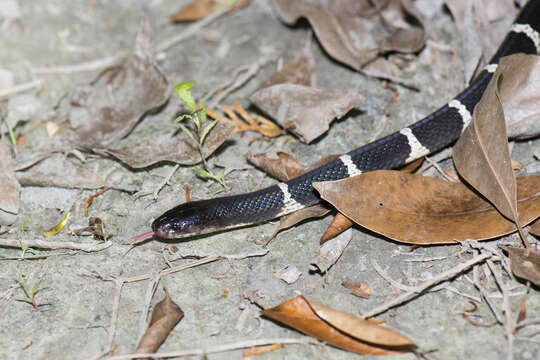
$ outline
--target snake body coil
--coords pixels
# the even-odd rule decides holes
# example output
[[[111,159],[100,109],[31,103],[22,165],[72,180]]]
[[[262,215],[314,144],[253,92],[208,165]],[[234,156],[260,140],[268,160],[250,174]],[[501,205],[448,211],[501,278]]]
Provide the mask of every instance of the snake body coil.
[[[324,165],[287,182],[249,193],[182,204],[169,210],[157,218],[152,224],[152,229],[155,236],[162,238],[180,238],[263,222],[318,203],[320,199],[311,184],[317,182],[343,179],[364,172],[397,167],[445,147],[454,142],[472,119],[473,108],[480,99],[501,57],[515,53],[540,54],[540,0],[532,0],[525,6],[503,42],[491,61],[477,77],[471,85],[447,104],[425,118],[402,130],[356,149]]]

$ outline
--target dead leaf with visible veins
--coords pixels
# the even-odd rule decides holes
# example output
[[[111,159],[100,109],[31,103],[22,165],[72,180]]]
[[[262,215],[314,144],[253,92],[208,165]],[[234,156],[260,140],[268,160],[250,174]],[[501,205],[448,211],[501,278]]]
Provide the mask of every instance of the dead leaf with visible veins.
[[[504,113],[499,94],[499,82],[502,78],[501,73],[507,66],[508,59],[502,59],[497,70],[490,81],[481,99],[474,108],[472,121],[462,134],[453,148],[453,158],[457,170],[464,179],[491,202],[503,215],[515,222],[524,243],[529,247],[526,237],[522,232],[517,206],[516,191],[516,180],[512,169],[505,124]]]
[[[350,242],[352,238],[352,229],[348,229],[322,244],[317,251],[313,260],[310,261],[310,265],[313,271],[317,271],[323,274],[327,272],[337,261],[341,256],[343,252]]]
[[[304,143],[310,143],[329,129],[329,124],[336,118],[340,118],[355,107],[359,107],[363,104],[364,98],[355,92],[344,90],[331,92],[293,84],[278,84],[257,91],[250,97],[250,101],[268,114],[284,128],[288,129],[300,138]]]
[[[332,204],[339,211],[358,224],[397,241],[414,244],[430,244],[453,243],[467,239],[484,240],[504,235],[516,231],[515,224],[503,216],[487,201],[470,190],[466,185],[417,175],[407,174],[398,171],[380,170],[333,182],[318,182],[313,184],[323,198]],[[518,207],[521,224],[528,224],[540,215],[540,175],[517,178],[518,200]]]
[[[535,250],[505,246],[500,247],[509,254],[510,263],[510,267],[514,275],[525,280],[530,281],[540,287],[540,252]]]
[[[225,0],[193,0],[192,2],[177,12],[169,16],[169,20],[179,22],[200,20],[217,11],[223,7],[232,5],[231,1]],[[230,11],[233,11],[243,7],[249,4],[250,0],[235,0],[234,5]]]
[[[0,139],[0,227],[3,225],[9,225],[15,222],[19,211],[20,201],[19,197],[20,193],[20,184],[15,175],[15,168],[9,145],[4,141]]]
[[[297,296],[277,306],[262,311],[262,315],[285,324],[290,327],[341,349],[361,354],[380,355],[401,353],[414,350],[417,346],[407,337],[387,328],[375,324],[370,321],[361,319],[346,313],[309,300],[302,296]]]
[[[164,288],[165,297],[162,301],[155,305],[148,328],[145,333],[141,338],[134,353],[154,353],[166,339],[170,332],[184,316],[183,312],[177,304],[173,302],[166,288]]]
[[[535,55],[515,54],[508,57],[503,58],[498,66],[503,74],[498,83],[500,100],[503,106],[506,123],[507,134],[509,138],[523,139],[537,137],[540,133],[540,108],[538,105],[540,102],[540,56]]]

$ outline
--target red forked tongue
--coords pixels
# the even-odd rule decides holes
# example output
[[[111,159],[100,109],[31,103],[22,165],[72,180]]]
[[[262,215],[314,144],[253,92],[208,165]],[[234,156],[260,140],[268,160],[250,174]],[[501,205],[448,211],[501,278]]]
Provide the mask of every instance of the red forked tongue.
[[[131,238],[130,240],[134,243],[132,244],[137,244],[147,239],[152,237],[155,233],[152,231],[144,233],[143,233]]]

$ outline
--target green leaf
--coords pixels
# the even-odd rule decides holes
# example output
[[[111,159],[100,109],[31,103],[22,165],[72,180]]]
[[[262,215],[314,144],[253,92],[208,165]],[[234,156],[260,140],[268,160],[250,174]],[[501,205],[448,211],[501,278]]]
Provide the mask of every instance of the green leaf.
[[[191,110],[191,111],[195,111],[196,109],[196,105],[191,93],[191,87],[195,84],[192,82],[184,82],[178,84],[173,87],[174,91],[176,91],[178,96],[181,100],[185,102],[187,108]]]
[[[200,141],[201,145],[203,144],[205,139],[208,134],[215,126],[218,122],[218,120],[217,119],[212,122],[206,125],[203,130],[201,135],[200,136]]]
[[[197,167],[193,168],[201,175],[204,177],[212,179],[217,180],[215,176],[209,172],[201,168]]]
[[[198,143],[198,142],[195,138],[195,137],[190,130],[185,127],[184,125],[180,124],[178,124],[183,131],[196,143]]]
[[[192,118],[191,114],[184,114],[180,116],[175,119],[173,123],[178,123],[182,121],[182,120],[186,118],[191,119],[192,119]]]

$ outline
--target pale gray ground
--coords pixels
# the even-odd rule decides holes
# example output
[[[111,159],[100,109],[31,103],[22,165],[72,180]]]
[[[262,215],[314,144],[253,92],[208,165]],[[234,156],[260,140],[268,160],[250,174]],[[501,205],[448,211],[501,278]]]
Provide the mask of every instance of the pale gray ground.
[[[469,258],[468,253],[458,257],[460,246],[423,247],[409,253],[409,247],[379,237],[359,228],[353,229],[352,241],[327,277],[309,273],[309,265],[318,247],[318,240],[331,218],[307,222],[280,235],[270,246],[268,255],[230,262],[222,260],[167,276],[161,281],[186,314],[159,351],[167,351],[229,343],[246,339],[301,336],[296,332],[258,317],[259,311],[253,304],[239,310],[239,282],[245,291],[259,289],[267,304],[275,305],[300,293],[309,298],[357,315],[385,302],[396,291],[372,269],[372,258],[394,279],[412,286]],[[95,200],[89,215],[102,217],[113,236],[114,245],[102,252],[55,256],[33,261],[0,260],[0,359],[88,359],[106,349],[115,289],[114,283],[98,279],[92,274],[131,276],[156,272],[166,267],[159,242],[150,242],[129,251],[129,237],[149,230],[150,220],[172,205],[184,201],[184,184],[190,184],[192,199],[212,198],[220,189],[219,185],[196,178],[192,169],[181,166],[155,202],[148,196],[137,199],[126,193],[111,191]],[[80,63],[131,50],[141,16],[149,17],[157,41],[176,35],[185,26],[168,24],[166,17],[188,1],[157,0],[105,1],[65,1],[19,1],[21,26],[14,24],[2,28],[0,38],[0,66],[14,72],[16,84],[33,80],[29,68]],[[305,43],[306,27],[286,27],[275,17],[266,1],[258,0],[245,9],[220,20],[199,32],[195,37],[169,50],[159,63],[171,83],[194,79],[198,95],[229,79],[234,68],[271,56],[288,59]],[[330,89],[352,89],[367,97],[365,113],[355,113],[334,124],[328,134],[312,145],[279,141],[247,143],[255,134],[237,135],[211,160],[229,167],[246,168],[245,153],[279,150],[291,153],[306,165],[332,153],[341,153],[371,140],[380,127],[381,115],[393,92],[380,86],[380,80],[369,79],[329,59],[315,43],[319,87]],[[431,359],[506,359],[506,343],[502,326],[488,328],[474,327],[461,317],[461,312],[470,305],[467,298],[445,290],[424,295],[379,317],[426,349],[437,350],[429,355]],[[436,73],[428,64],[429,58],[419,61],[414,78],[420,85],[420,93],[397,85],[400,96],[392,106],[383,134],[395,131],[444,104],[463,87],[461,63],[455,54],[442,52],[437,55]],[[16,225],[31,220],[28,230],[4,237],[26,240],[42,238],[41,233],[59,220],[62,211],[76,204],[71,224],[84,224],[82,205],[91,191],[36,187],[22,189],[22,209]],[[267,224],[205,237],[197,241],[175,243],[181,253],[241,253],[260,249],[254,242],[273,232],[275,224]],[[134,350],[139,334],[139,322],[149,284],[148,280],[124,285],[120,302],[115,342],[117,355]],[[442,11],[440,1],[417,1],[427,19],[429,40],[450,47],[458,45],[457,31],[451,17]],[[91,160],[89,168],[98,165],[103,173],[126,177],[141,190],[153,190],[172,169],[170,164],[132,173],[113,160]],[[41,75],[46,85],[38,98],[47,113],[62,94],[92,79],[96,74],[79,73],[70,75]],[[291,345],[259,357],[263,359],[286,358],[355,359],[361,356],[328,347]],[[52,304],[38,314],[27,304],[16,301],[22,290],[10,291],[17,281],[16,269],[41,281],[38,301]],[[256,169],[234,171],[227,179],[232,194],[252,190],[275,182]],[[527,297],[527,317],[540,317],[540,296],[535,289],[525,296],[525,286],[515,283],[511,305],[515,316],[522,298]],[[224,101],[248,105],[247,98],[276,67],[275,61],[263,68],[251,82]],[[355,297],[339,284],[344,280],[367,281],[373,294],[368,300]],[[538,141],[515,143],[512,156],[534,168],[532,152]],[[537,359],[539,344],[516,340],[515,359]],[[295,266],[303,273],[295,284],[288,285],[273,274],[288,265]],[[472,284],[459,276],[451,285],[469,295],[480,296]],[[162,117],[170,118],[180,103],[173,99],[164,111],[146,118],[143,124]],[[90,237],[73,238],[65,230],[54,240],[92,242]],[[499,305],[498,290],[491,278],[484,284],[495,302]],[[210,359],[241,358],[241,351],[209,355]],[[20,257],[20,250],[0,248],[1,257]],[[494,319],[484,303],[478,309],[486,323]],[[445,256],[437,261],[409,262],[405,260]],[[409,353],[391,359],[414,359]],[[141,124],[132,136],[146,129]],[[160,289],[152,303],[163,296]]]

